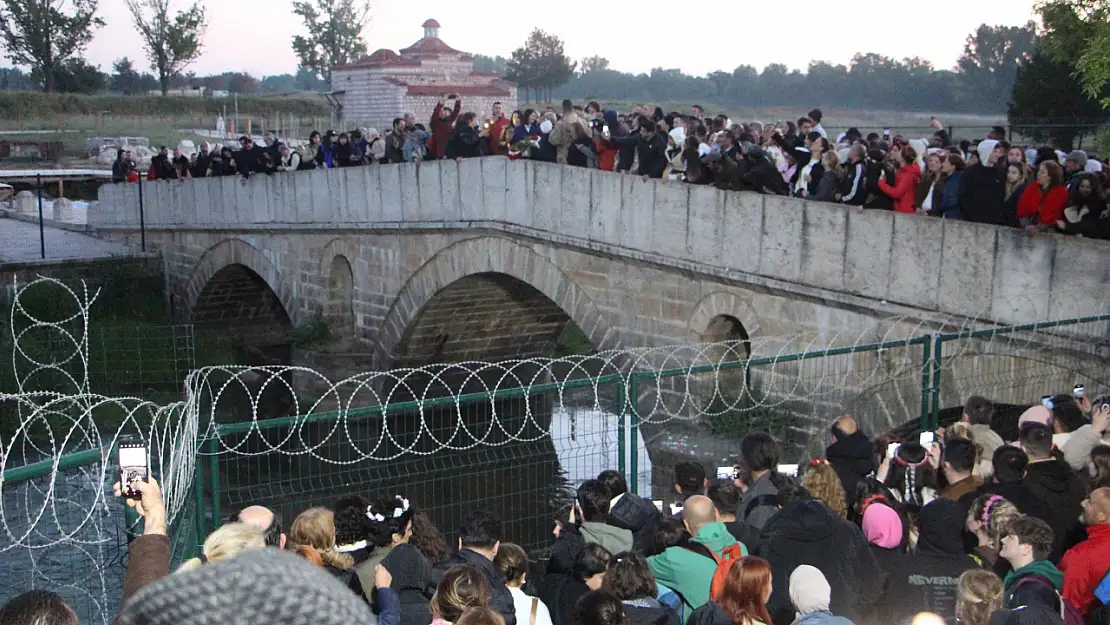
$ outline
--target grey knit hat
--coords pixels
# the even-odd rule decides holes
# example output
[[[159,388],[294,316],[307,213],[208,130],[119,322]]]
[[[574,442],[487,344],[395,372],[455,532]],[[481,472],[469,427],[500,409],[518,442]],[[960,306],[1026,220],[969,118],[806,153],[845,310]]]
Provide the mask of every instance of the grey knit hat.
[[[287,625],[353,625],[372,622],[374,618],[367,604],[326,571],[295,555],[272,548],[243,552],[229,559],[204,565],[191,571],[171,575],[143,589],[126,603],[119,619],[120,625],[221,625],[271,623]]]

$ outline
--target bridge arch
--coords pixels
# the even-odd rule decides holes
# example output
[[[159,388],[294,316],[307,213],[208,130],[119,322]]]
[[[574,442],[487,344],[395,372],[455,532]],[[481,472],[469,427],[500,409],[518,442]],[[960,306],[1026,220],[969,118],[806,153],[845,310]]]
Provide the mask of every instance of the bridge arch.
[[[184,304],[182,312],[185,318],[197,325],[216,324],[235,327],[253,327],[267,336],[246,336],[249,342],[253,339],[269,340],[272,334],[287,333],[297,324],[297,311],[293,305],[292,288],[283,278],[277,267],[258,249],[241,239],[226,239],[206,250],[178,295]]]
[[[614,330],[581,288],[548,259],[531,248],[503,237],[484,236],[468,239],[446,247],[426,262],[408,279],[392,303],[378,334],[375,347],[378,362],[389,368],[412,367],[449,362],[501,360],[552,356],[556,339],[569,320],[575,322],[598,351],[616,348],[619,344]]]

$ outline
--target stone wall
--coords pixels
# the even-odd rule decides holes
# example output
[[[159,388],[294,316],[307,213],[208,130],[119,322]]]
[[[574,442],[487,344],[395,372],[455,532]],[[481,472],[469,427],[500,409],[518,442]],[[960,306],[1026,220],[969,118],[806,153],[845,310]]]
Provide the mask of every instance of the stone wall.
[[[630,267],[658,266],[715,281],[741,283],[749,288],[890,316],[909,316],[919,321],[981,320],[1020,323],[1108,312],[1104,285],[1110,278],[1110,243],[1052,235],[1029,236],[1020,230],[881,211],[862,211],[844,206],[650,181],[610,173],[498,158],[329,170],[256,177],[244,186],[237,178],[200,179],[187,184],[144,182],[147,228],[233,229],[269,233],[319,227],[352,235],[370,229],[400,231],[483,230],[542,241],[592,254],[595,275],[582,278],[589,283],[628,271],[604,257],[619,257]],[[138,207],[138,185],[101,186],[99,210],[90,216],[93,227],[134,229]],[[653,287],[634,277],[635,286]]]

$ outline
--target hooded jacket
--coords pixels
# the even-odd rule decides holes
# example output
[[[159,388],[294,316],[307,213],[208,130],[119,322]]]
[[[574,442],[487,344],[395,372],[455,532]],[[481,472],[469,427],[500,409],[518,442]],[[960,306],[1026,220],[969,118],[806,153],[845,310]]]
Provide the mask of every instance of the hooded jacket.
[[[1007,221],[1003,208],[1005,175],[1003,171],[996,167],[985,165],[998,142],[994,140],[984,140],[979,143],[978,152],[981,162],[964,170],[960,185],[959,202],[961,210],[968,221],[1001,225],[1006,225]]]
[[[1053,550],[1048,559],[1058,561],[1065,551],[1080,540],[1083,528],[1078,520],[1082,513],[1082,502],[1086,496],[1086,490],[1081,480],[1063,460],[1053,459],[1029,463],[1027,467],[1024,483],[1029,487],[1030,492],[1046,504],[1051,518],[1047,520],[1054,533]]]
[[[382,612],[377,600],[374,568],[381,563],[393,576],[390,588],[394,591],[399,602],[401,625],[425,625],[431,621],[429,602],[435,590],[434,571],[427,559],[419,550],[407,543],[390,548],[375,548],[357,566],[348,587],[357,594],[367,600],[375,614]]]
[[[1064,212],[1069,200],[1067,186],[1059,186],[1043,190],[1039,184],[1034,183],[1026,186],[1018,202],[1017,218],[1031,220],[1035,223],[1055,228],[1057,220],[1064,220]]]
[[[491,595],[488,607],[497,611],[504,617],[506,625],[517,625],[515,613],[515,602],[503,579],[490,559],[483,555],[469,549],[464,548],[459,550],[450,558],[436,568],[434,576],[436,586],[442,579],[444,574],[453,566],[464,565],[474,568],[483,574],[490,585]]]
[[[1059,567],[1064,576],[1062,596],[1088,618],[1092,608],[1096,603],[1094,592],[1105,576],[1110,565],[1110,524],[1104,523],[1087,527],[1088,539],[1080,543],[1066,552],[1060,562]]]
[[[583,522],[580,527],[581,535],[585,543],[598,543],[613,555],[633,549],[633,535],[630,530],[616,527],[607,523]]]
[[[624,611],[632,625],[679,625],[679,619],[677,613],[654,598],[643,598],[639,599],[622,601]]]
[[[763,529],[758,555],[769,561],[772,571],[773,591],[767,606],[776,625],[788,625],[794,620],[794,610],[789,595],[789,578],[792,571],[801,564],[808,564],[820,570],[831,585],[831,612],[859,623],[861,618],[881,594],[883,576],[864,536],[859,528],[843,519],[824,503],[815,499],[791,502],[769,520]]]
[[[1058,593],[1063,588],[1063,574],[1048,560],[1037,560],[1007,574],[1004,579],[1003,608],[1012,609],[1024,606],[1040,605],[1059,613],[1061,608]]]
[[[891,571],[888,587],[881,607],[873,616],[892,622],[907,620],[917,613],[924,611],[936,613],[949,622],[954,622],[958,580],[963,571],[979,568],[978,562],[965,553],[962,534],[966,521],[962,507],[956,501],[937,499],[923,507],[918,519],[919,533],[916,551],[906,556],[901,567]]]
[[[704,555],[681,546],[668,547],[662,554],[647,558],[648,563],[657,581],[681,595],[687,608],[687,613],[709,602],[710,586],[717,567],[717,562]],[[690,541],[704,546],[720,556],[727,547],[738,543],[722,522],[714,522],[702,526]],[[740,543],[740,548],[743,555],[748,555],[747,547]]]
[[[872,444],[869,437],[858,431],[852,434],[837,438],[833,443],[826,448],[825,457],[837,474],[845,491],[847,502],[855,501],[857,485],[861,480],[872,473],[875,469],[872,453]]]
[[[921,169],[915,162],[902,167],[897,172],[894,186],[890,185],[881,177],[877,183],[880,190],[894,200],[894,211],[902,213],[915,213],[914,202],[921,177]]]
[[[756,479],[746,492],[738,504],[736,511],[736,518],[759,530],[763,529],[770,518],[777,514],[778,510],[776,499],[779,490],[772,478],[772,472],[769,471]]]
[[[654,546],[655,532],[661,513],[651,501],[627,492],[611,508],[607,519],[607,523],[617,528],[622,528],[631,532],[633,539],[633,548],[642,555],[646,555],[652,552]]]

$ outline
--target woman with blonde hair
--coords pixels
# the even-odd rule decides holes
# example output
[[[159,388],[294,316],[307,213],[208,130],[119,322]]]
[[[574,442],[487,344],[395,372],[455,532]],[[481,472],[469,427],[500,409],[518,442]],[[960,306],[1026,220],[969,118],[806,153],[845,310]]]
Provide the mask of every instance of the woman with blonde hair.
[[[816,186],[816,190],[814,194],[810,199],[817,201],[830,202],[836,201],[836,192],[842,176],[839,156],[837,152],[830,150],[823,153],[821,157],[820,162],[824,170]]]
[[[337,577],[348,579],[355,565],[353,557],[347,553],[342,553],[336,550],[336,532],[333,512],[329,508],[315,507],[304,511],[295,518],[290,529],[289,540],[292,550],[312,561],[320,561],[328,572]]]
[[[956,615],[958,622],[962,625],[985,625],[989,623],[991,614],[1002,608],[1003,586],[1000,578],[992,572],[981,569],[972,569],[961,574],[957,585],[958,593],[956,607]]]
[[[230,558],[244,551],[255,549],[261,549],[266,546],[263,531],[255,526],[242,523],[230,523],[222,526],[213,532],[206,538],[200,555],[185,562],[178,568],[178,572],[182,572],[196,569],[205,564]]]
[[[453,567],[446,572],[430,602],[430,608],[432,616],[432,625],[450,625],[459,619],[468,608],[488,607],[491,595],[491,589],[485,577],[473,567],[459,565]]]
[[[527,595],[522,588],[526,581],[528,569],[528,557],[524,549],[513,543],[501,543],[494,559],[494,565],[506,583],[514,602],[514,608],[518,625],[552,625],[550,613],[547,606],[538,598]]]
[[[838,475],[829,462],[823,458],[811,460],[810,467],[806,471],[802,479],[802,486],[815,498],[824,502],[842,518],[847,518],[847,507],[844,489]]]

